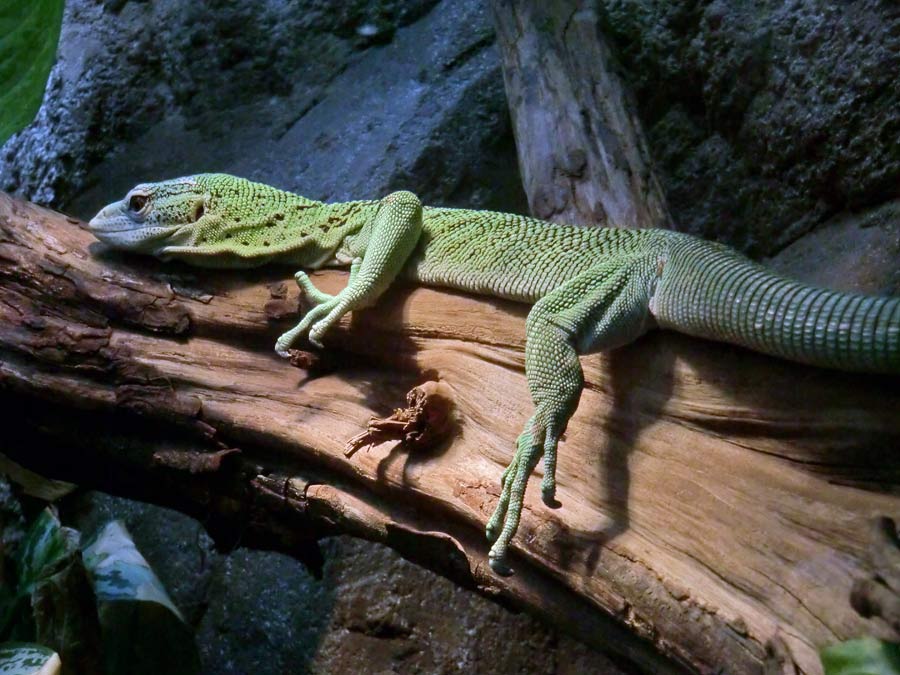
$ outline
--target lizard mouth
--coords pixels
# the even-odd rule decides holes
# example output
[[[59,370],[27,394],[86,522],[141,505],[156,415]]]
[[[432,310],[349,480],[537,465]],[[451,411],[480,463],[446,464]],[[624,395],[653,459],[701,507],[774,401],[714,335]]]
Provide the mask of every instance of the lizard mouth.
[[[129,231],[135,228],[125,225],[117,227],[113,224],[92,219],[88,224],[90,231],[96,235],[100,235],[108,233],[119,233]]]
[[[178,227],[153,225],[135,219],[125,212],[120,203],[114,203],[105,207],[93,218],[88,222],[88,228],[95,237],[103,243],[116,248],[141,252],[155,253],[161,242],[169,237]]]

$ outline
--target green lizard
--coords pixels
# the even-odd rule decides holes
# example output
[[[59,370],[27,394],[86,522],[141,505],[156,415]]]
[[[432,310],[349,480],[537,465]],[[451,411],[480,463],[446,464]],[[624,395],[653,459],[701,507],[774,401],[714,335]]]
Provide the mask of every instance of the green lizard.
[[[815,288],[775,274],[725,246],[673,231],[582,227],[554,224],[523,216],[475,210],[423,207],[413,193],[400,191],[379,200],[327,204],[228,175],[205,174],[136,186],[123,200],[106,206],[89,224],[96,237],[110,246],[209,267],[240,268],[278,262],[306,268],[350,265],[348,285],[334,296],[318,291],[302,270],[294,278],[313,307],[296,326],[278,339],[275,349],[281,357],[302,336],[321,349],[323,336],[345,313],[372,305],[396,278],[534,304],[526,320],[526,374],[535,409],[518,439],[513,459],[503,474],[499,501],[486,527],[491,567],[500,574],[511,573],[505,558],[518,525],[527,481],[542,454],[546,463],[541,495],[546,505],[555,506],[556,445],[580,399],[584,376],[577,355],[622,346],[655,327],[741,345],[769,354],[816,365],[851,370],[900,373],[900,298],[872,297]]]

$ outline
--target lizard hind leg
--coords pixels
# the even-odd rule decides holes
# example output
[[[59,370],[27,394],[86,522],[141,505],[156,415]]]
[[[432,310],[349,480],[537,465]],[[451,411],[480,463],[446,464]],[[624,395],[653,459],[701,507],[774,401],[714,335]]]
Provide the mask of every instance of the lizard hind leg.
[[[631,256],[605,261],[575,277],[539,300],[529,314],[526,324],[526,376],[536,409],[518,439],[515,455],[503,475],[498,503],[486,527],[487,539],[493,543],[488,557],[492,569],[499,574],[512,573],[506,562],[507,551],[520,521],[527,481],[542,454],[545,458],[545,473],[541,485],[544,504],[557,507],[555,473],[558,442],[578,404],[584,381],[578,354],[615,347],[632,341],[649,327],[649,301],[655,264],[650,256]]]

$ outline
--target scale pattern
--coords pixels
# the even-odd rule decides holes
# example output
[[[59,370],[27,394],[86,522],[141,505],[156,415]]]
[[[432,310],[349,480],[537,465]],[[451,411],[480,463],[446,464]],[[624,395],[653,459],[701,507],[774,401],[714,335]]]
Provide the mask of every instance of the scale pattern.
[[[301,270],[295,277],[311,308],[297,326],[280,337],[275,350],[286,357],[294,341],[304,337],[319,347],[323,336],[346,313],[373,304],[398,276],[425,284],[449,287],[533,304],[526,323],[526,375],[535,410],[517,440],[514,457],[503,474],[499,502],[487,525],[491,566],[499,573],[508,573],[507,552],[519,524],[527,480],[542,455],[545,460],[542,501],[555,507],[556,448],[580,397],[584,379],[578,354],[610,349],[632,341],[651,328],[660,327],[741,345],[766,353],[816,365],[852,370],[900,373],[900,298],[870,297],[815,288],[775,274],[726,247],[671,231],[586,228],[553,224],[518,215],[460,209],[423,207],[411,192],[395,192],[381,200],[326,204],[224,174],[206,174],[138,186],[121,201],[106,206],[89,224],[97,237],[113,246],[214,267],[248,267],[275,261],[312,269],[332,265],[350,265],[349,284],[333,297],[318,290]]]
[[[853,371],[900,372],[900,298],[841,293],[808,285],[775,273],[723,246],[688,237],[679,237],[672,242],[666,273],[660,284],[653,311],[660,326],[689,334],[744,346],[760,352],[815,365]]]

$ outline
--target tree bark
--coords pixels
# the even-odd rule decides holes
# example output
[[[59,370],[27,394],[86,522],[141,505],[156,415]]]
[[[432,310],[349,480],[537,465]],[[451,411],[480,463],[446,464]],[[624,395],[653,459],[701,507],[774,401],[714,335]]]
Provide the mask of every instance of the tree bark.
[[[611,354],[584,357],[586,389],[559,450],[559,510],[541,504],[537,477],[532,478],[512,560],[517,575],[500,579],[488,569],[483,527],[497,501],[500,476],[531,406],[523,370],[524,305],[425,288],[393,288],[376,306],[344,320],[328,341],[332,372],[315,378],[277,358],[271,350],[275,337],[295,320],[298,294],[288,268],[238,272],[199,270],[106,251],[74,220],[0,195],[0,395],[6,454],[32,469],[125,496],[167,504],[201,517],[219,542],[280,549],[315,563],[315,538],[342,531],[382,542],[472,589],[539,614],[597,648],[616,651],[652,672],[760,672],[767,660],[819,673],[816,648],[845,638],[884,632],[881,623],[856,615],[847,599],[854,580],[872,575],[867,551],[871,518],[899,513],[900,384],[893,378],[842,374],[783,362],[733,347],[658,332]],[[405,391],[430,378],[446,383],[455,401],[455,429],[443,443],[410,451],[390,441],[345,457],[345,443],[365,429],[371,415],[384,416],[404,404]],[[332,292],[345,282],[343,273],[316,273],[318,286]]]
[[[535,0],[491,0],[500,49],[506,89],[515,132],[520,169],[531,212],[539,218],[577,224],[636,228],[671,226],[664,194],[654,172],[647,144],[628,89],[618,75],[610,51],[600,32],[597,0],[579,0],[573,3]]]

